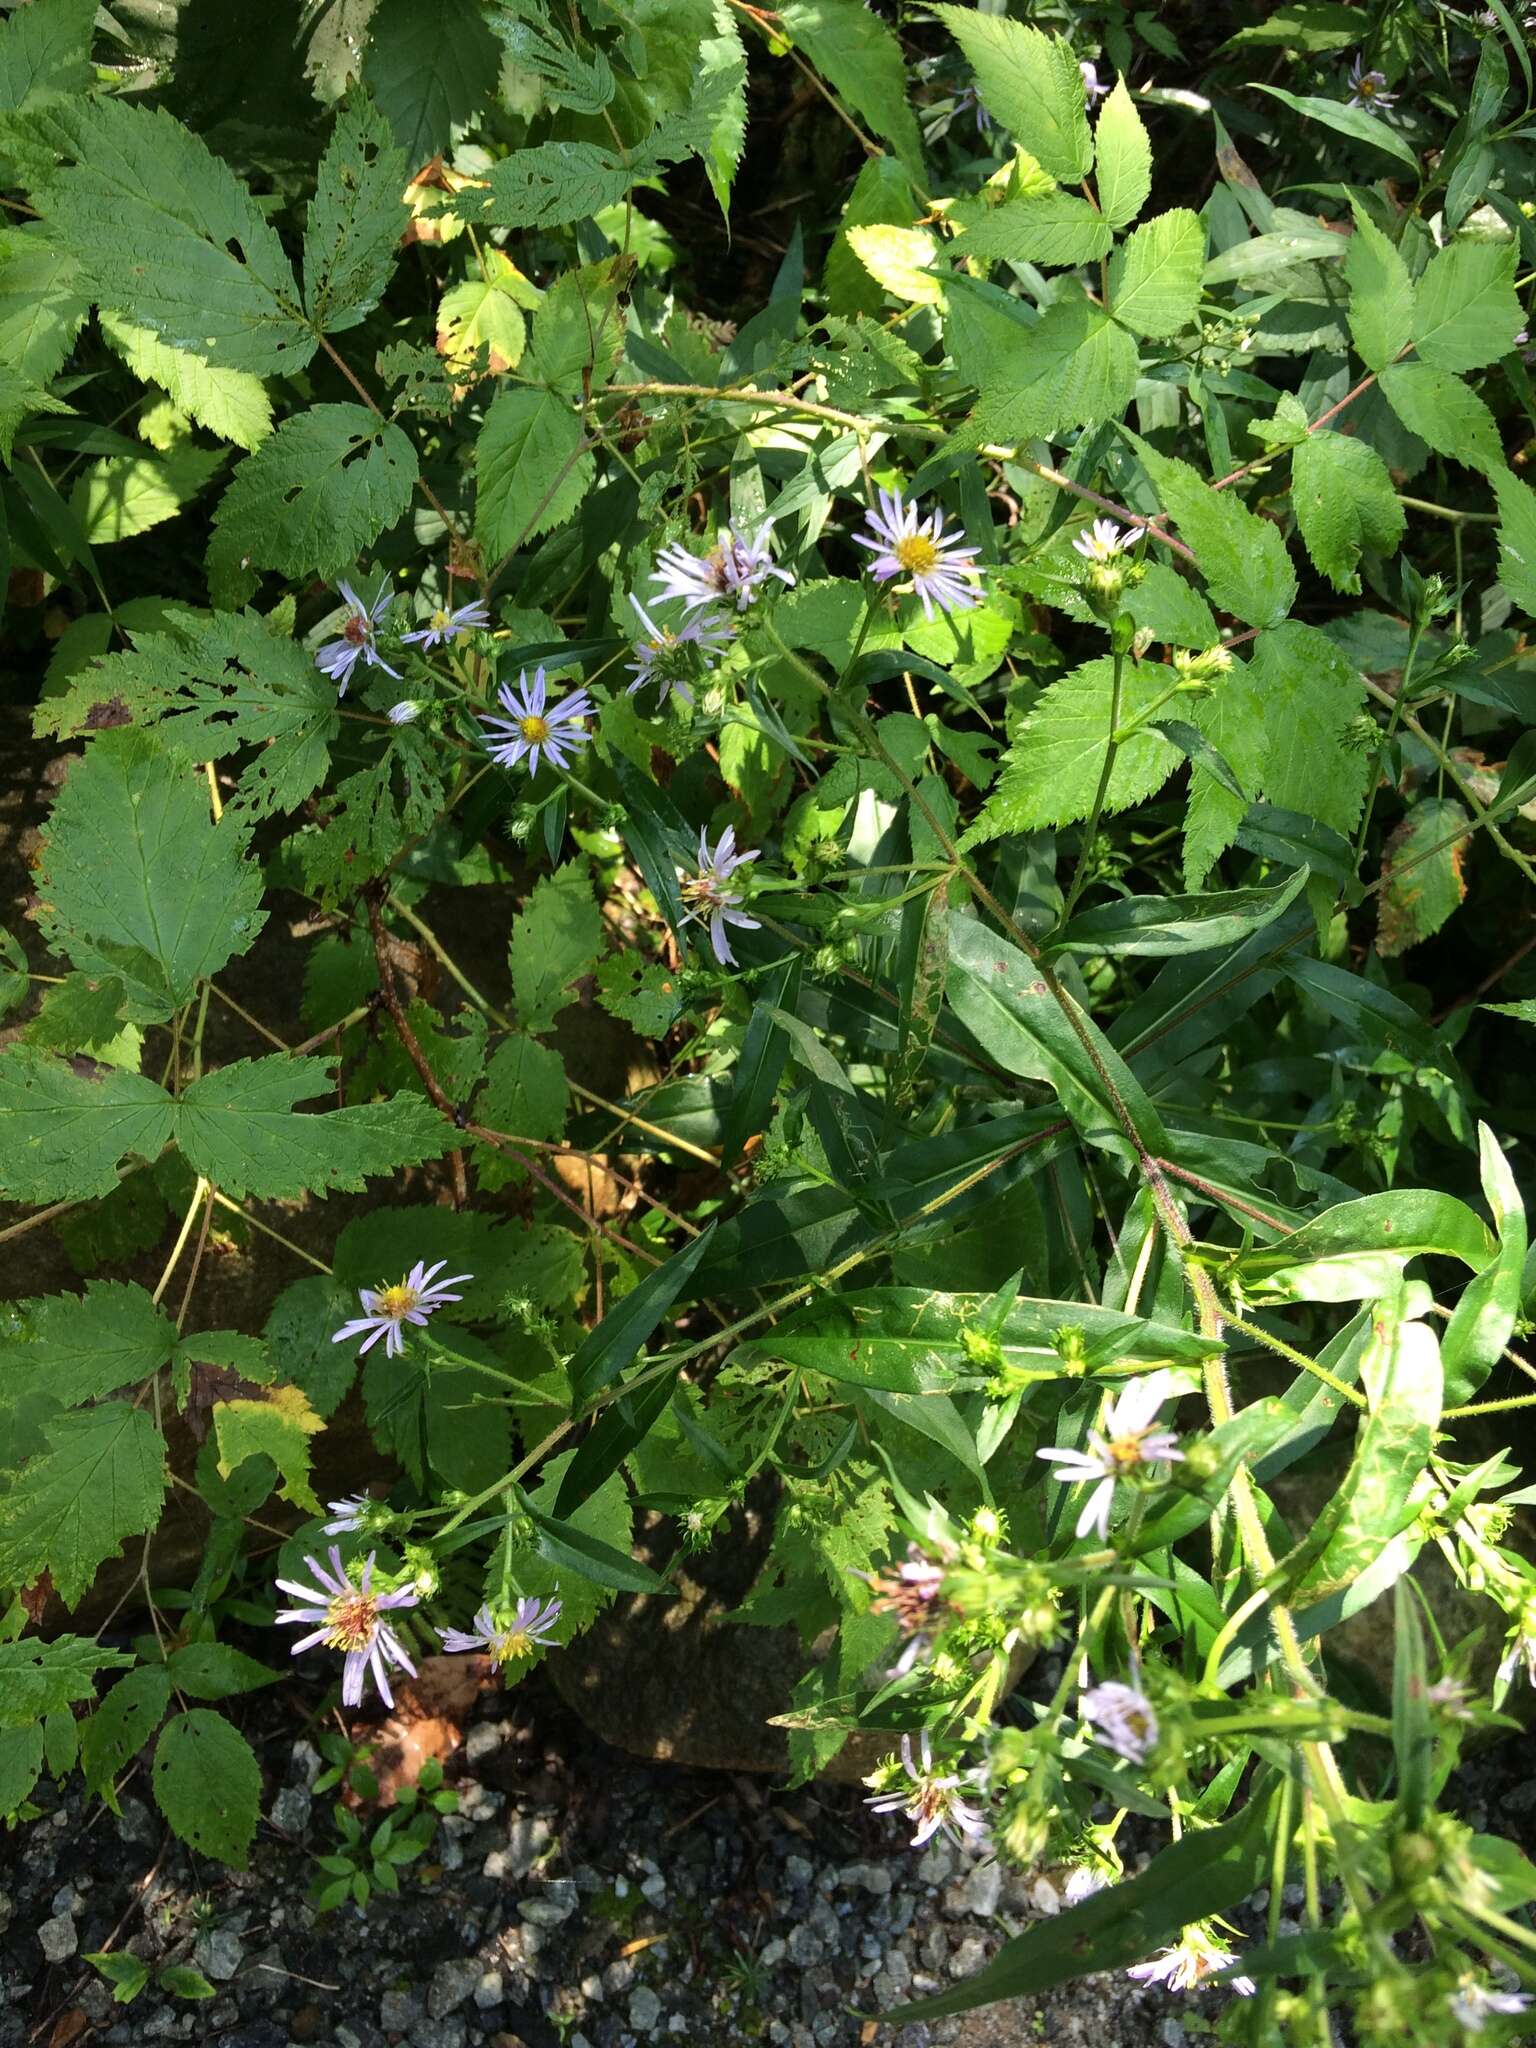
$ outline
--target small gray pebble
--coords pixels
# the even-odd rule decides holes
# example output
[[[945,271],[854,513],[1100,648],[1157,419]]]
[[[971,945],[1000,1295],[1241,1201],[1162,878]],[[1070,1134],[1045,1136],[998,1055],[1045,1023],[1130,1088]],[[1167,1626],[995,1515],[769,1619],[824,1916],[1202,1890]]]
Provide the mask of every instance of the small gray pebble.
[[[757,1959],[759,1966],[765,1969],[776,1968],[785,1958],[787,1951],[786,1941],[780,1937],[774,1937],[762,1949]]]
[[[815,1875],[814,1866],[805,1858],[797,1854],[792,1854],[786,1858],[784,1869],[784,1878],[787,1885],[794,1890],[807,1888],[812,1882]]]
[[[465,2048],[467,2033],[465,2022],[456,2015],[439,2019],[429,2018],[417,2021],[408,2037],[412,2048]]]
[[[410,2029],[421,2015],[421,2003],[414,1993],[388,1989],[380,1999],[379,2024],[386,2033],[404,2033]]]
[[[482,1966],[476,1958],[446,1960],[436,1967],[427,1994],[427,2013],[430,2019],[439,2020],[454,2012],[474,1993],[482,1975]]]
[[[47,1961],[51,1963],[61,1963],[76,1954],[78,1947],[78,1933],[74,1919],[67,1912],[43,1921],[37,1931],[37,1938]]]
[[[244,1955],[243,1945],[237,1933],[228,1928],[215,1928],[199,1936],[194,1948],[194,1961],[207,1977],[216,1982],[226,1982],[233,1978],[240,1968]]]
[[[951,1978],[962,1979],[976,1973],[987,1961],[987,1950],[985,1942],[977,1935],[965,1937],[949,1960],[948,1968]]]
[[[824,1960],[825,1950],[822,1940],[809,1926],[801,1924],[792,1929],[787,1939],[787,1952],[790,1960],[802,1969],[812,1967]]]
[[[648,2034],[653,2030],[661,2014],[661,2001],[656,1992],[647,1985],[641,1984],[635,1988],[629,2000],[628,2011],[629,2024],[639,2033]]]
[[[493,1969],[482,1971],[473,1993],[474,2002],[477,2008],[483,2011],[493,2010],[503,2002],[504,1992],[503,1981],[500,1971]]]
[[[281,1833],[293,1837],[301,1835],[307,1827],[312,1810],[313,1800],[311,1793],[304,1787],[291,1785],[280,1789],[273,1800],[269,1816],[272,1826]]]

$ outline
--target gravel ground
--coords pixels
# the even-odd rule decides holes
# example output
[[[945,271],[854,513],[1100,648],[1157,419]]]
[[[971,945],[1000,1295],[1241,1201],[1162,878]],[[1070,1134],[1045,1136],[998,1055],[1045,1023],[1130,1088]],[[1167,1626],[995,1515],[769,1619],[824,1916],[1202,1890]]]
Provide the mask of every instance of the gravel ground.
[[[333,1793],[311,1794],[322,1760],[307,1735],[293,1736],[298,1686],[258,1697],[245,1724],[264,1757],[267,1815],[246,1874],[203,1861],[167,1836],[137,1773],[123,1790],[121,1815],[82,1806],[77,1782],[48,1816],[0,1842],[0,2048],[177,2041],[241,2048],[322,2042],[340,2048],[644,2048],[647,2043],[769,2043],[776,2047],[1012,2048],[1044,2041],[1141,2048],[1183,2040],[1166,1999],[1108,1977],[936,2026],[878,2021],[878,2014],[970,1975],[1031,1915],[1015,1879],[940,1842],[914,1854],[899,1831],[865,1810],[857,1789],[817,1785],[793,1792],[748,1778],[636,1763],[591,1738],[536,1678],[512,1695],[487,1691],[447,1772],[460,1798],[423,1860],[403,1871],[400,1896],[318,1915],[308,1902],[316,1854],[334,1850]],[[218,1995],[191,2003],[149,1986],[125,2009],[80,1956],[110,1946],[153,1966],[194,1965]]]

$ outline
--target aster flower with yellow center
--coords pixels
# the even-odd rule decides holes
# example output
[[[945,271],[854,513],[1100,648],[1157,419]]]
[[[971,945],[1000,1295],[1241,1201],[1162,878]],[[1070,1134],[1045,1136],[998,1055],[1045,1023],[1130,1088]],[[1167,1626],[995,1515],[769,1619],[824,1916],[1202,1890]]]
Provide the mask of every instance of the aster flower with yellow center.
[[[734,826],[727,826],[711,850],[706,831],[700,830],[698,849],[698,871],[680,877],[680,892],[687,907],[687,920],[706,923],[714,956],[721,965],[735,965],[726,930],[727,925],[753,929],[759,928],[759,921],[747,916],[739,907],[745,899],[741,891],[729,886],[735,870],[759,858],[757,850],[736,852]]]
[[[1386,90],[1387,82],[1386,76],[1381,70],[1363,70],[1362,57],[1357,53],[1347,80],[1351,89],[1346,105],[1373,113],[1394,104],[1398,95]]]
[[[582,721],[595,715],[595,708],[585,688],[575,690],[554,704],[549,704],[545,669],[541,664],[530,682],[526,671],[521,671],[516,689],[504,683],[497,694],[507,718],[481,717],[485,743],[493,761],[509,769],[527,757],[531,776],[537,774],[541,752],[557,770],[565,770],[569,753],[586,744],[589,735]]]
[[[903,576],[908,580],[897,587],[918,597],[926,618],[933,619],[935,605],[945,613],[974,608],[980,601],[978,586],[981,573],[974,560],[980,549],[968,543],[964,531],[946,532],[941,508],[922,520],[917,503],[905,501],[900,491],[881,488],[877,507],[867,512],[867,531],[853,536],[855,542],[875,555],[869,571],[880,584]]]
[[[369,1553],[357,1581],[349,1577],[337,1546],[329,1548],[330,1572],[311,1556],[304,1561],[316,1582],[314,1586],[278,1579],[277,1588],[305,1604],[276,1613],[277,1624],[314,1623],[311,1632],[292,1645],[292,1656],[321,1643],[343,1655],[342,1703],[353,1708],[361,1704],[365,1677],[370,1670],[385,1706],[394,1707],[386,1666],[392,1665],[415,1677],[415,1667],[396,1634],[381,1617],[387,1612],[417,1605],[419,1596],[412,1585],[377,1591],[372,1584],[376,1553]]]
[[[919,1847],[940,1831],[957,1844],[984,1839],[988,1828],[982,1814],[961,1795],[961,1788],[969,1781],[960,1774],[935,1769],[930,1733],[925,1728],[921,1733],[919,1750],[915,1755],[910,1735],[903,1735],[900,1747],[905,1784],[898,1779],[892,1787],[889,1776],[894,1758],[880,1774],[873,1774],[865,1783],[882,1783],[883,1787],[864,1802],[876,1813],[901,1812],[915,1824],[912,1847]]]
[[[402,636],[404,644],[420,644],[425,650],[457,639],[472,631],[488,627],[490,623],[489,612],[484,602],[476,600],[455,609],[438,607],[430,615],[426,625]]]
[[[709,674],[711,658],[735,638],[735,629],[726,618],[703,611],[675,629],[655,620],[641,605],[637,596],[631,594],[630,602],[639,619],[644,633],[631,644],[635,659],[628,665],[634,678],[626,693],[632,695],[651,682],[659,686],[658,706],[665,703],[673,688],[684,702],[692,705],[693,697],[689,684]]]
[[[1107,1681],[1084,1692],[1080,1702],[1081,1716],[1097,1730],[1106,1746],[1130,1762],[1144,1763],[1154,1754],[1159,1738],[1159,1725],[1151,1702],[1136,1688],[1117,1681]]]
[[[338,1343],[364,1336],[359,1355],[366,1353],[382,1336],[387,1355],[403,1355],[405,1324],[424,1326],[435,1309],[462,1298],[449,1290],[474,1277],[468,1273],[437,1280],[446,1261],[440,1260],[429,1268],[418,1260],[402,1282],[375,1290],[361,1289],[358,1295],[365,1314],[348,1322],[333,1335],[332,1341]]]
[[[393,593],[385,588],[368,606],[347,581],[340,581],[338,591],[350,609],[339,638],[322,646],[315,655],[316,667],[338,684],[338,696],[344,696],[358,662],[379,668],[397,681],[400,673],[384,661],[378,650],[376,640],[377,629],[393,603]]]
[[[522,1596],[509,1620],[501,1627],[488,1603],[477,1610],[471,1631],[439,1630],[446,1653],[461,1653],[484,1649],[498,1668],[509,1661],[529,1657],[538,1649],[558,1646],[558,1637],[552,1633],[562,1612],[562,1602],[557,1597],[543,1603],[537,1596]]]
[[[1179,1942],[1149,1960],[1128,1969],[1127,1976],[1144,1983],[1162,1983],[1172,1990],[1185,1992],[1197,1989],[1213,1974],[1226,1969],[1237,1960],[1235,1953],[1218,1942],[1210,1923],[1196,1922],[1182,1929]],[[1230,1989],[1242,1996],[1254,1996],[1257,1988],[1253,1980],[1243,1975],[1227,1979]]]
[[[1115,1484],[1140,1467],[1183,1461],[1176,1433],[1155,1427],[1159,1409],[1175,1390],[1171,1375],[1161,1371],[1131,1380],[1105,1413],[1101,1430],[1090,1431],[1086,1450],[1066,1447],[1050,1447],[1039,1450],[1036,1455],[1061,1467],[1050,1476],[1067,1484],[1092,1483],[1092,1490],[1079,1516],[1075,1533],[1079,1538],[1093,1532],[1106,1539]]]
[[[695,556],[679,544],[672,544],[658,553],[653,580],[662,598],[679,598],[688,611],[719,601],[731,602],[738,611],[746,610],[769,577],[792,587],[796,579],[792,572],[773,563],[769,545],[774,519],[768,518],[749,542],[735,535],[729,527],[719,528],[715,547],[703,557]]]

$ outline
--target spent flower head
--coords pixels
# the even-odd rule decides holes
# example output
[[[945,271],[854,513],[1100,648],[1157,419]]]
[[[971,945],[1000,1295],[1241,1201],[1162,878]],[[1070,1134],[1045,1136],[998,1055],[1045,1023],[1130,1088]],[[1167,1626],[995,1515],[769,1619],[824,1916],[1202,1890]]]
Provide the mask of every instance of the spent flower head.
[[[517,687],[502,683],[497,695],[508,717],[479,716],[487,749],[496,764],[510,769],[527,757],[530,775],[537,775],[541,751],[558,771],[566,768],[568,754],[585,745],[590,735],[582,721],[596,714],[588,692],[582,687],[550,705],[545,668],[539,665],[530,683],[526,670],[520,672]]]
[[[1105,1745],[1129,1762],[1142,1763],[1148,1761],[1157,1748],[1160,1728],[1151,1702],[1138,1689],[1117,1681],[1106,1681],[1084,1692],[1080,1701],[1080,1713],[1098,1732]]]
[[[558,1597],[543,1601],[536,1596],[520,1596],[513,1614],[504,1623],[499,1621],[489,1604],[483,1605],[475,1614],[472,1631],[438,1630],[446,1652],[457,1653],[484,1649],[498,1667],[513,1659],[529,1658],[536,1649],[558,1646],[558,1637],[553,1633],[564,1604]]]
[[[635,658],[628,666],[634,678],[627,691],[631,696],[651,682],[659,686],[658,705],[664,704],[673,688],[685,703],[693,704],[691,685],[709,675],[713,658],[735,637],[735,628],[725,616],[704,611],[675,628],[657,623],[641,605],[638,597],[631,593],[630,602],[641,623],[643,634],[631,644]]]
[[[935,1769],[930,1734],[925,1728],[921,1733],[919,1749],[915,1754],[910,1735],[901,1736],[901,1766],[906,1778],[892,1780],[891,1763],[865,1782],[874,1782],[877,1775],[882,1786],[864,1802],[876,1813],[901,1812],[915,1824],[911,1845],[918,1848],[940,1831],[957,1844],[985,1839],[988,1827],[981,1813],[961,1796],[961,1789],[975,1778]]]
[[[1463,2028],[1472,2033],[1484,2031],[1490,2017],[1518,2016],[1528,2010],[1533,2002],[1533,1993],[1503,1990],[1486,1985],[1470,1974],[1465,1974],[1448,2001],[1451,2012]]]
[[[424,1326],[432,1313],[444,1305],[462,1298],[449,1290],[474,1277],[468,1273],[437,1279],[447,1261],[441,1259],[429,1268],[419,1260],[401,1282],[375,1290],[358,1291],[364,1315],[346,1323],[333,1336],[332,1342],[345,1342],[360,1336],[366,1338],[359,1349],[364,1354],[383,1336],[387,1356],[403,1354],[405,1324]]]
[[[401,636],[404,644],[418,644],[427,649],[451,642],[472,632],[490,626],[490,616],[486,604],[479,599],[454,609],[439,606],[430,615],[425,625]]]
[[[340,581],[337,589],[349,608],[340,637],[322,646],[315,655],[316,667],[338,684],[338,694],[344,697],[357,662],[376,667],[398,681],[400,673],[383,659],[377,648],[376,631],[393,603],[393,593],[385,589],[367,606],[348,582]]]
[[[1086,1450],[1054,1446],[1039,1450],[1036,1455],[1059,1466],[1051,1477],[1066,1484],[1091,1484],[1092,1490],[1079,1515],[1075,1533],[1079,1538],[1093,1532],[1105,1540],[1116,1483],[1139,1469],[1183,1460],[1176,1433],[1156,1426],[1159,1409],[1175,1390],[1171,1375],[1162,1370],[1131,1380],[1108,1407],[1100,1429],[1089,1431]]]
[[[357,1532],[365,1526],[374,1504],[367,1494],[359,1494],[326,1503],[328,1510],[334,1519],[323,1525],[323,1534],[332,1535]]]
[[[723,965],[734,965],[726,927],[759,928],[759,921],[744,914],[739,907],[745,899],[742,892],[729,886],[736,870],[759,857],[758,850],[736,851],[734,826],[726,826],[712,849],[705,830],[701,829],[698,844],[698,871],[681,875],[680,890],[687,907],[686,920],[706,924],[715,958]]]
[[[724,601],[745,612],[769,577],[793,587],[795,575],[773,562],[769,545],[774,521],[770,518],[763,521],[751,542],[735,536],[729,527],[719,528],[714,548],[700,558],[676,542],[660,551],[652,578],[662,597],[680,599],[687,611]]]
[[[906,501],[900,491],[880,488],[877,506],[866,512],[866,531],[853,536],[855,543],[875,555],[869,571],[877,582],[886,583],[904,575],[908,580],[897,588],[919,597],[926,618],[933,619],[935,605],[944,612],[967,610],[981,602],[977,586],[982,573],[974,561],[980,549],[968,543],[964,530],[945,531],[943,509],[937,508],[926,518],[920,518],[918,501]]]
[[[384,1591],[374,1589],[372,1582],[376,1553],[369,1554],[356,1581],[349,1577],[337,1547],[330,1547],[330,1572],[308,1555],[304,1562],[317,1583],[313,1586],[277,1579],[278,1588],[304,1604],[276,1613],[277,1624],[315,1623],[311,1632],[292,1645],[292,1656],[320,1643],[343,1654],[342,1704],[355,1707],[361,1704],[365,1677],[370,1670],[380,1696],[388,1708],[394,1705],[386,1668],[390,1664],[415,1677],[415,1667],[400,1641],[382,1618],[386,1612],[416,1605],[419,1597],[413,1585]]]

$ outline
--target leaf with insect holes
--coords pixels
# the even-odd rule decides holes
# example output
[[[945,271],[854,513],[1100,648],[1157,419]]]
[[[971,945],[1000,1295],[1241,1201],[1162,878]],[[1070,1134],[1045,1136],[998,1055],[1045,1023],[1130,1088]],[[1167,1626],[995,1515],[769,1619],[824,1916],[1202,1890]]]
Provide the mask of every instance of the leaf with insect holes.
[[[178,1715],[168,1722],[157,1741],[151,1778],[155,1800],[174,1832],[198,1853],[244,1870],[260,1813],[261,1773],[248,1741],[220,1714],[199,1707]]]
[[[337,332],[357,325],[379,302],[392,274],[399,241],[407,219],[402,193],[410,168],[383,115],[363,93],[352,96],[336,122],[318,169],[304,240],[305,299],[310,318],[320,332]]]
[[[34,1638],[0,1643],[0,1729],[36,1725],[45,1716],[94,1699],[97,1672],[124,1667],[132,1662],[130,1654],[103,1646],[91,1639],[66,1634],[47,1643]]]
[[[0,1583],[26,1586],[48,1569],[61,1600],[71,1608],[90,1586],[98,1567],[131,1537],[150,1532],[159,1520],[166,1484],[166,1445],[148,1414],[126,1402],[111,1401],[95,1408],[71,1410],[43,1424],[48,1450],[24,1462],[0,1503]]]

